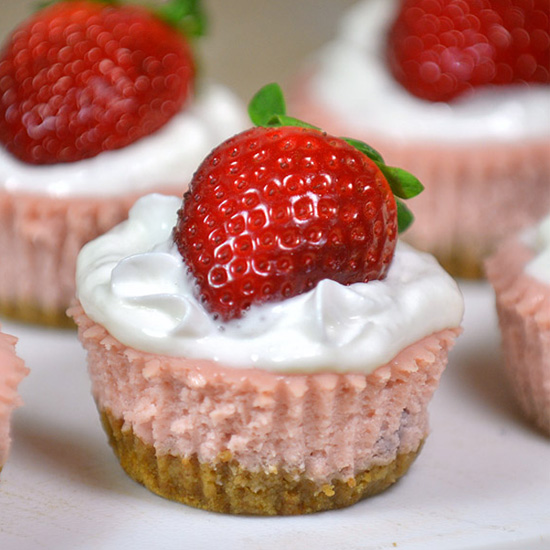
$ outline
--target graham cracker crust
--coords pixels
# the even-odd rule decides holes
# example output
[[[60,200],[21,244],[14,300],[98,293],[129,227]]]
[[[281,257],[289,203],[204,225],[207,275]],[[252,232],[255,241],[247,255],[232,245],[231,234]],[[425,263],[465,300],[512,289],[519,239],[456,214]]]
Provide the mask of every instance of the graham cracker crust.
[[[0,314],[15,321],[46,326],[54,328],[77,328],[72,318],[68,317],[65,309],[59,310],[53,309],[49,309],[21,301],[15,302],[4,302],[0,301]]]
[[[336,479],[321,486],[302,475],[282,470],[252,472],[241,467],[229,451],[220,455],[215,463],[201,463],[196,456],[188,457],[178,457],[170,455],[157,455],[153,446],[145,443],[130,430],[122,430],[123,421],[113,417],[109,411],[100,411],[102,423],[121,465],[129,476],[160,496],[197,508],[220,513],[264,516],[305,514],[347,507],[362,499],[382,492],[404,475],[420,451],[422,443],[416,451],[400,455],[390,464],[372,468],[346,480]]]
[[[453,277],[474,280],[483,279],[485,276],[483,264],[484,256],[479,252],[475,252],[469,251],[464,248],[460,250],[446,251],[445,252],[436,250],[432,252],[442,267]]]

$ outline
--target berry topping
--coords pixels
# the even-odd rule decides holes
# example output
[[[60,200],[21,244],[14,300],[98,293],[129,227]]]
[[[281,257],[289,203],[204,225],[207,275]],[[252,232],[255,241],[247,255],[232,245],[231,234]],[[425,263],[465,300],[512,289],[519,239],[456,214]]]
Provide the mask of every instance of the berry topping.
[[[0,143],[22,161],[33,164],[46,164],[77,161],[128,145],[156,131],[171,119],[182,107],[192,91],[195,69],[190,46],[186,38],[174,25],[170,15],[179,10],[179,19],[184,23],[190,19],[200,21],[195,0],[174,0],[157,15],[137,5],[124,5],[111,1],[75,0],[56,3],[39,12],[14,31],[0,53]]]
[[[400,170],[386,167],[378,153],[363,143],[331,136],[314,127],[285,115],[284,99],[278,85],[267,85],[252,99],[249,110],[253,121],[261,125],[234,136],[214,149],[197,170],[185,195],[174,232],[174,240],[190,272],[194,276],[200,298],[209,311],[225,321],[240,317],[251,305],[282,300],[308,291],[326,277],[346,285],[384,278],[393,256],[398,232],[398,203],[405,225],[410,222],[410,215],[401,202],[397,203],[392,190],[404,198],[417,194],[422,188],[416,178]],[[380,165],[387,172],[391,187]]]
[[[387,52],[390,68],[396,78],[411,94],[430,101],[448,101],[477,87],[489,85],[506,85],[514,83],[550,83],[550,0],[403,0],[397,17],[388,36]]]

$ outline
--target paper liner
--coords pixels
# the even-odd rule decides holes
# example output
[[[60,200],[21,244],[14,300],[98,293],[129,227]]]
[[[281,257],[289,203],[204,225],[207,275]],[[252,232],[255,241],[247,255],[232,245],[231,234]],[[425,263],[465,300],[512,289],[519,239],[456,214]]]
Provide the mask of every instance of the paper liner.
[[[74,326],[65,313],[74,297],[76,258],[83,245],[127,218],[128,210],[139,195],[131,194],[100,198],[82,197],[60,198],[31,194],[0,192],[0,294],[0,314],[26,321],[55,326]],[[165,189],[166,193],[182,194],[181,190]]]
[[[543,430],[546,434],[550,436],[550,287],[525,273],[524,266],[533,256],[533,252],[517,239],[506,240],[486,263],[487,274],[490,282],[494,288],[506,368],[512,388],[519,404],[527,417]]]
[[[424,193],[406,202],[415,215],[415,221],[403,238],[418,248],[432,253],[449,272],[457,277],[478,278],[484,275],[483,261],[505,237],[516,234],[518,230],[532,225],[544,217],[550,208],[550,138],[523,142],[519,141],[510,143],[481,142],[465,144],[459,143],[396,140],[363,129],[359,121],[355,129],[345,124],[329,107],[319,104],[308,89],[309,77],[305,76],[299,83],[289,110],[294,116],[319,126],[329,133],[356,138],[367,142],[381,153],[388,165],[404,168],[418,177],[425,187]]]
[[[11,443],[10,430],[10,422],[12,413],[14,409],[23,403],[17,391],[19,384],[29,371],[25,366],[23,360],[16,356],[15,346],[17,339],[10,335],[0,332],[0,471],[7,459]]]
[[[392,361],[369,374],[343,374],[325,373],[284,375],[258,369],[228,368],[210,361],[162,356],[143,352],[124,346],[86,316],[79,305],[69,310],[79,328],[79,337],[87,351],[93,394],[99,409],[123,424],[114,430],[153,448],[157,457],[170,456],[191,461],[217,469],[221,457],[227,457],[241,471],[257,474],[256,479],[280,472],[310,481],[317,491],[338,481],[353,484],[355,477],[373,473],[379,467],[404,471],[401,458],[416,453],[428,433],[427,406],[446,364],[447,354],[458,333],[458,329],[446,330],[428,337],[404,350]],[[324,509],[324,504],[317,508],[308,500],[311,509]],[[215,504],[203,504],[214,510]]]

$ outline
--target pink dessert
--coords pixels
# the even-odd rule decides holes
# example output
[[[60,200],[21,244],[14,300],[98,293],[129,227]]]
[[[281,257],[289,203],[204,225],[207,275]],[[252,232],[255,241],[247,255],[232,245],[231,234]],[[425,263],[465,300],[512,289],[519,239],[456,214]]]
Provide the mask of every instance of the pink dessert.
[[[48,197],[30,193],[0,192],[0,249],[3,257],[11,260],[0,262],[0,310],[3,314],[25,320],[51,325],[65,325],[69,323],[64,312],[74,296],[74,282],[76,258],[80,249],[85,243],[114,226],[125,218],[137,195],[131,194],[120,197],[96,198],[91,197],[75,198]]]
[[[448,353],[459,333],[464,301],[456,284],[432,257],[398,241],[398,233],[411,220],[403,201],[423,189],[415,177],[404,172],[391,173],[366,144],[341,140],[286,115],[281,89],[273,83],[261,89],[251,102],[248,110],[256,126],[221,143],[201,162],[183,199],[150,194],[134,203],[127,221],[87,245],[80,251],[77,267],[77,304],[69,310],[87,353],[93,394],[111,443],[126,473],[159,495],[208,510],[238,514],[302,514],[348,506],[393,484],[408,470],[428,434],[427,407],[447,361]]]
[[[22,320],[52,325],[72,325],[65,312],[73,296],[76,256],[82,245],[125,219],[134,199],[150,192],[183,194],[197,164],[216,143],[244,127],[244,109],[229,90],[196,76],[188,35],[184,35],[139,6],[117,6],[84,0],[77,2],[57,2],[22,23],[7,40],[0,53],[0,255],[11,260],[0,263],[0,313]],[[143,24],[151,31],[149,36],[143,34]]]
[[[16,356],[15,347],[17,339],[0,331],[0,471],[7,460],[11,444],[10,431],[10,422],[12,413],[14,409],[22,404],[21,398],[17,392],[17,387],[22,380],[29,372],[21,359]]]
[[[521,408],[527,417],[550,436],[550,270],[546,264],[544,277],[538,277],[538,270],[531,272],[528,267],[534,260],[537,254],[535,249],[522,239],[513,238],[503,243],[486,262],[487,275],[495,291],[496,301],[506,368],[511,387]]]
[[[379,476],[376,492],[393,482],[413,460],[429,433],[427,407],[447,362],[447,355],[460,331],[456,330],[440,331],[404,349],[391,361],[368,375],[332,373],[283,375],[259,369],[227,367],[213,361],[171,357],[143,352],[121,344],[101,326],[90,320],[79,307],[71,312],[79,327],[81,340],[88,353],[92,391],[98,407],[110,420],[119,419],[122,431],[130,432],[153,450],[156,457],[196,458],[203,465],[231,462],[236,467],[261,477],[263,472],[276,474],[283,469],[298,479],[306,479],[336,501],[343,499],[367,471]],[[221,496],[216,506],[224,506],[228,512],[246,512],[247,502],[237,503]],[[265,513],[293,513],[292,503],[288,503],[279,511],[265,501]],[[161,495],[170,490],[168,484],[159,479],[156,489]],[[118,446],[122,462],[132,460],[124,456],[125,448]],[[139,478],[146,482],[146,473],[138,473]],[[191,495],[199,501],[201,495]]]
[[[79,297],[88,312],[79,305],[68,311],[79,327],[79,337],[87,351],[93,394],[111,443],[127,474],[162,496],[205,509],[238,514],[297,514],[342,507],[388,488],[408,470],[428,434],[428,404],[446,363],[448,352],[460,331],[461,301],[459,290],[434,260],[400,244],[386,283],[378,289],[370,283],[348,289],[335,283],[321,282],[315,290],[248,317],[250,325],[221,328],[193,298],[192,290],[181,279],[181,259],[176,251],[167,252],[158,244],[170,236],[180,199],[155,196],[141,198],[131,209],[129,221],[85,246],[79,257]],[[139,245],[139,255],[115,250],[131,242],[140,226],[153,239]],[[341,319],[342,329],[331,326],[335,319]],[[104,266],[98,279],[94,273],[97,265]],[[153,228],[165,227],[160,236]],[[267,321],[268,328],[255,330]]]
[[[391,0],[366,0],[357,3],[343,19],[336,38],[312,57],[297,83],[293,106],[297,116],[315,123],[337,135],[352,135],[366,140],[382,152],[387,164],[403,167],[417,175],[426,187],[425,192],[410,201],[416,220],[405,238],[416,247],[433,253],[448,271],[457,276],[478,277],[483,275],[483,260],[503,238],[540,220],[547,213],[550,203],[550,131],[548,123],[550,112],[548,78],[539,82],[474,87],[458,97],[434,101],[415,96],[395,78],[390,66],[389,32],[401,6],[416,3]],[[455,2],[455,11],[474,9],[472,2]],[[424,29],[434,20],[443,27],[431,13],[424,16]],[[425,5],[410,9],[411,16],[421,14]],[[449,6],[452,2],[437,1],[426,6]],[[477,14],[466,14],[463,20],[478,21]]]

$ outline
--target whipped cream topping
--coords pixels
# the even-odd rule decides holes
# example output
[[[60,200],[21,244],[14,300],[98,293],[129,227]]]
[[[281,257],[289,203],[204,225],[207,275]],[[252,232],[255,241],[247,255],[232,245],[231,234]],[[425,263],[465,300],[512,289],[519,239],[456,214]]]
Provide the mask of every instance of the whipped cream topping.
[[[336,38],[316,54],[313,60],[315,70],[309,85],[310,93],[320,102],[338,114],[347,125],[360,131],[372,131],[394,139],[416,139],[452,142],[495,140],[499,141],[550,138],[550,87],[546,85],[490,87],[450,103],[424,101],[408,93],[392,76],[386,64],[384,51],[387,31],[396,13],[397,5],[396,0],[365,0],[352,7],[342,20]]]
[[[368,373],[395,357],[402,349],[422,338],[440,330],[459,326],[463,315],[463,298],[455,282],[430,255],[418,252],[403,243],[399,243],[386,280],[345,286],[330,280],[323,280],[309,292],[280,302],[253,306],[242,319],[221,323],[208,314],[194,295],[194,285],[188,274],[182,258],[171,238],[182,199],[152,194],[138,200],[130,212],[128,220],[84,247],[80,253],[77,264],[77,294],[85,313],[125,345],[147,352],[217,361],[229,366],[256,367],[283,372],[335,371]]]
[[[550,285],[550,214],[535,227],[529,230],[525,234],[525,240],[535,253],[535,257],[526,265],[525,270],[528,274],[544,283]]]
[[[133,192],[150,192],[161,186],[180,186],[188,183],[199,164],[210,151],[223,140],[245,129],[248,125],[246,111],[237,98],[225,87],[215,84],[208,84],[199,89],[191,104],[174,117],[158,131],[124,148],[99,154],[95,157],[77,162],[38,166],[22,163],[4,149],[0,147],[0,188],[12,192],[29,192],[59,197],[82,196],[111,196]]]

